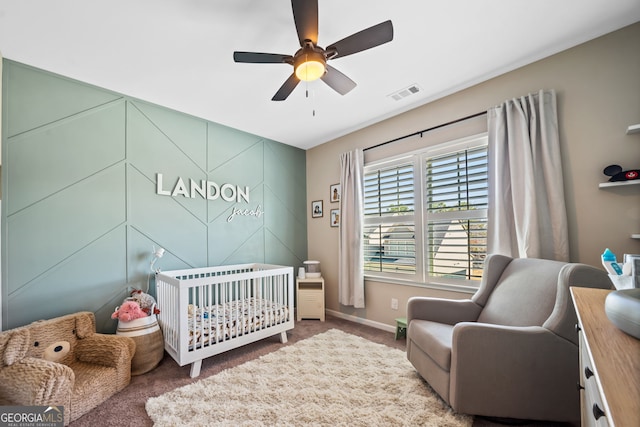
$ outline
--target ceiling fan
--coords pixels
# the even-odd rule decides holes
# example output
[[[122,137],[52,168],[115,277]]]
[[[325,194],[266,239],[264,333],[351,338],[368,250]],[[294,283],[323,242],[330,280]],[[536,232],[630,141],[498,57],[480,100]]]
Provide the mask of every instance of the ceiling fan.
[[[318,0],[291,0],[295,24],[301,48],[293,55],[236,51],[234,55],[234,61],[241,63],[285,63],[294,66],[294,71],[272,98],[273,101],[281,101],[286,99],[300,81],[311,81],[320,79],[337,92],[344,96],[356,86],[355,82],[341,72],[327,64],[327,61],[353,54],[387,43],[393,39],[393,27],[390,20],[386,21],[363,30],[330,45],[325,49],[317,45],[318,31]]]

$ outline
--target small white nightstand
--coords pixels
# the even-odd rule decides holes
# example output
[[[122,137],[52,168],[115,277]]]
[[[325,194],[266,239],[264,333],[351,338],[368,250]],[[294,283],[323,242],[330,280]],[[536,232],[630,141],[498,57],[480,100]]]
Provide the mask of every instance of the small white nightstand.
[[[296,278],[297,319],[298,322],[303,319],[318,319],[325,322],[324,278]]]

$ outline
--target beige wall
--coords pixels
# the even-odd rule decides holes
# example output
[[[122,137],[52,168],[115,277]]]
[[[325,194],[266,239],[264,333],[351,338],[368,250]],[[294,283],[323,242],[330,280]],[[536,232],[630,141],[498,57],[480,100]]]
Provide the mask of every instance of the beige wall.
[[[308,256],[319,261],[327,284],[326,308],[347,316],[356,316],[366,322],[393,325],[395,317],[404,316],[407,298],[414,295],[444,296],[464,299],[468,294],[366,281],[366,309],[358,310],[338,305],[337,282],[337,247],[338,229],[329,227],[329,211],[339,205],[329,202],[329,185],[339,182],[339,157],[341,153],[356,147],[368,147],[482,111],[509,99],[544,89],[555,89],[557,93],[569,226],[571,261],[600,266],[600,253],[608,246],[620,257],[625,253],[640,253],[640,240],[630,239],[631,233],[640,233],[640,185],[610,190],[599,189],[598,184],[609,179],[601,173],[606,165],[619,164],[627,169],[640,168],[640,134],[626,135],[627,126],[640,123],[640,22],[623,29],[495,78],[307,151],[307,181],[308,207],[313,200],[324,200],[324,216],[318,219],[308,218]],[[487,126],[482,118],[473,122],[469,128],[444,129],[420,138],[416,137],[366,152],[365,161],[381,155],[408,151],[419,145],[430,144],[455,136],[455,132],[470,133]],[[390,310],[391,297],[399,299],[399,310]]]

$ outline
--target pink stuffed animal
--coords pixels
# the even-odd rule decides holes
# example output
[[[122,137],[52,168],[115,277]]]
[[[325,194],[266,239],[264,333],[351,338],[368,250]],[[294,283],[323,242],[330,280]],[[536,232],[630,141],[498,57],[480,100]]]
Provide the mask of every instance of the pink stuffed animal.
[[[125,301],[119,308],[118,306],[111,316],[112,319],[118,319],[124,322],[128,322],[140,318],[146,317],[149,315],[143,311],[138,303],[134,301]]]

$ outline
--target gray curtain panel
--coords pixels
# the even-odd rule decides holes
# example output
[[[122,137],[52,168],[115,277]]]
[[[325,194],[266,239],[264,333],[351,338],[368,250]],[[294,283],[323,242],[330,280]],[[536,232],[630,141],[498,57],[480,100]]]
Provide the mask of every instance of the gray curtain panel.
[[[365,308],[364,281],[364,270],[362,228],[363,208],[363,191],[364,187],[363,180],[364,155],[362,149],[356,149],[342,154],[340,159],[341,165],[340,183],[341,187],[340,204],[339,245],[339,304],[360,308]]]
[[[488,228],[488,252],[523,258],[531,257],[565,261],[569,261],[569,248],[560,146],[555,91],[540,90],[538,93],[508,100],[488,111],[489,157],[489,184],[490,188]]]

